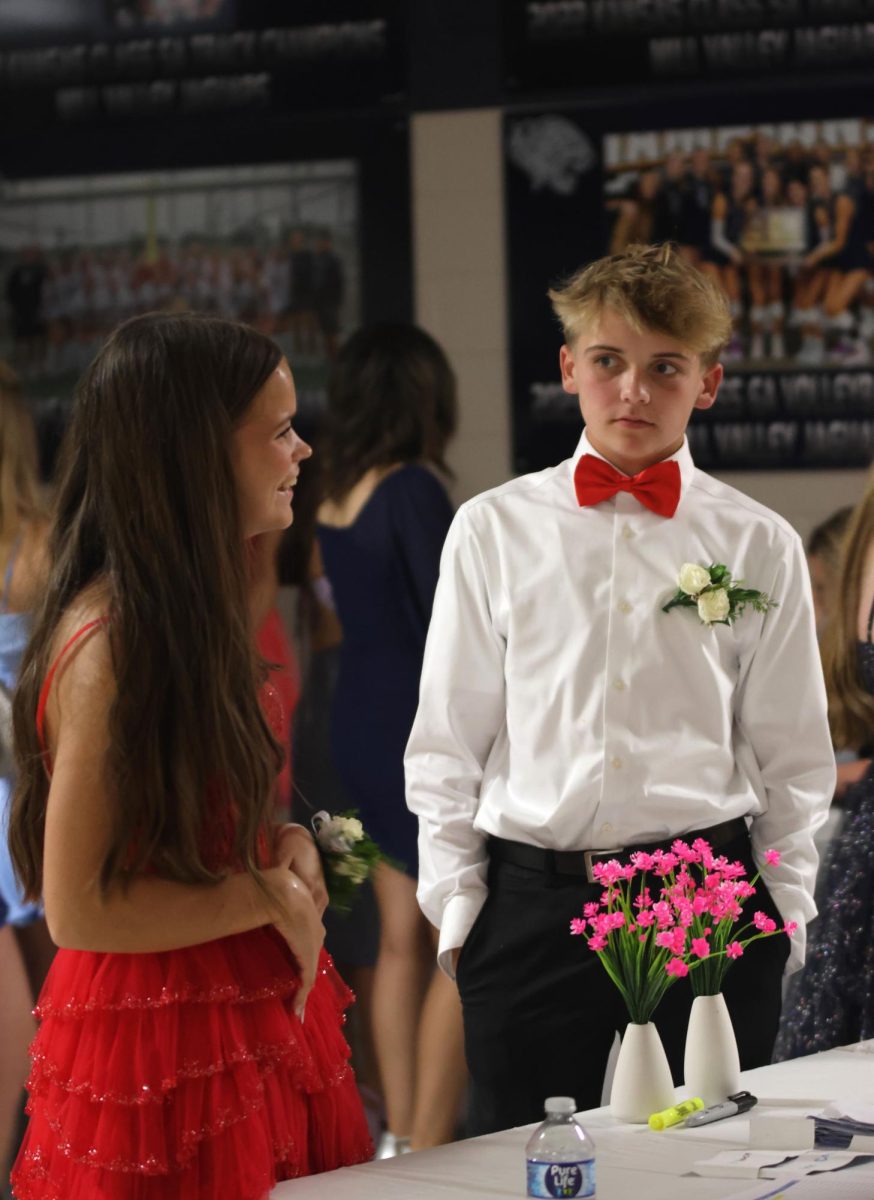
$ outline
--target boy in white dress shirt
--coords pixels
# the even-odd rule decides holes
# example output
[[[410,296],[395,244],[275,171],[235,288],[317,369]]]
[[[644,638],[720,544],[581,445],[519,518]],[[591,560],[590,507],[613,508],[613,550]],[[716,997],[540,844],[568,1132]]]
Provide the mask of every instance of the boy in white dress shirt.
[[[805,924],[813,915],[814,833],[826,814],[834,783],[834,765],[804,551],[799,537],[781,516],[694,468],[684,432],[692,411],[714,405],[723,373],[718,357],[732,330],[724,295],[670,246],[637,247],[585,267],[550,296],[565,333],[560,360],[563,388],[578,396],[586,427],[573,458],[554,468],[517,478],[462,505],[447,536],[423,668],[419,708],[406,755],[408,804],[420,819],[419,903],[440,934],[439,961],[457,979],[464,1010],[466,1051],[472,1080],[472,1134],[539,1120],[548,1094],[572,1094],[581,1108],[599,1104],[608,1050],[627,1020],[620,995],[584,940],[569,935],[569,921],[603,890],[591,880],[592,852],[666,846],[676,837],[706,837],[718,852],[763,872],[754,906],[800,927],[791,944],[792,967],[803,961]],[[791,942],[782,934],[753,944],[727,974],[725,989],[744,1068],[768,1063],[779,1020],[781,984]],[[733,575],[778,604],[763,614],[749,608],[729,624],[706,624],[692,607],[663,612],[685,563],[724,563]],[[683,1043],[691,995],[688,979],[671,987],[655,1016],[676,1080],[681,1080]],[[769,847],[781,852],[779,865],[763,865]]]

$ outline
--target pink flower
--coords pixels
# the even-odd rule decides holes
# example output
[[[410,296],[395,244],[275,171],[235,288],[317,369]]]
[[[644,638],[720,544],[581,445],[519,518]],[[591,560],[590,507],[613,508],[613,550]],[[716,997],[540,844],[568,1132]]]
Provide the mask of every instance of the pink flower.
[[[793,921],[789,921],[784,924],[784,931],[787,935],[792,936],[796,932],[798,927],[798,923]]]
[[[781,855],[779,851],[773,849],[765,850],[764,858],[766,863],[773,866],[779,865]]]
[[[712,850],[708,842],[701,838],[696,838],[692,845],[693,850],[697,852],[700,856],[700,860],[706,870],[710,870],[713,860]]]
[[[643,888],[638,896],[635,898],[634,903],[635,907],[641,909],[650,908],[653,902],[648,888]]]
[[[691,947],[692,951],[698,958],[702,959],[708,957],[710,953],[710,947],[706,937],[700,937],[691,939]]]
[[[736,959],[742,956],[744,952],[743,947],[739,942],[733,941],[726,946],[725,952],[726,956],[732,959]]]
[[[672,844],[672,852],[682,861],[686,863],[696,863],[700,861],[700,855],[694,850],[684,841],[680,839],[676,839]]]
[[[576,917],[571,919],[570,924],[570,931],[571,935],[580,935],[585,933],[586,929],[586,923],[585,919],[577,918]]]
[[[681,978],[687,976],[689,972],[689,967],[683,959],[679,958],[673,958],[666,964],[665,969],[666,973]]]
[[[639,942],[643,944],[646,940],[648,935],[647,932],[645,932],[639,935]]]
[[[739,861],[732,863],[726,863],[721,869],[722,877],[727,880],[737,878],[746,875],[746,869]]]
[[[599,951],[605,948],[607,944],[607,937],[599,934],[589,937],[588,942],[589,948],[595,951]]]
[[[680,926],[670,930],[664,930],[656,934],[656,945],[662,948],[670,950],[676,955],[682,954],[685,948],[686,935],[684,930]]]
[[[611,931],[620,928],[625,925],[625,916],[623,912],[614,912],[606,915],[605,926]]]
[[[763,912],[757,911],[754,915],[753,922],[757,929],[763,932],[770,933],[776,931],[776,922],[772,919],[766,916]]]
[[[653,855],[640,851],[632,853],[630,861],[635,868],[643,872],[651,870],[654,863]]]
[[[666,901],[660,900],[654,904],[652,910],[656,917],[660,928],[665,928],[674,925],[674,918],[670,906]]]
[[[612,859],[605,863],[599,862],[594,864],[592,868],[592,875],[597,882],[608,885],[614,884],[622,877],[623,869],[620,863],[616,859]]]
[[[599,905],[595,902],[589,902],[583,905],[583,913],[586,918],[594,917],[599,912]]]
[[[655,853],[653,857],[657,860],[654,869],[656,874],[662,876],[674,870],[677,865],[679,860],[675,854],[668,852]]]
[[[656,919],[653,913],[648,910],[643,910],[637,914],[637,925],[642,928],[648,927],[655,924]]]

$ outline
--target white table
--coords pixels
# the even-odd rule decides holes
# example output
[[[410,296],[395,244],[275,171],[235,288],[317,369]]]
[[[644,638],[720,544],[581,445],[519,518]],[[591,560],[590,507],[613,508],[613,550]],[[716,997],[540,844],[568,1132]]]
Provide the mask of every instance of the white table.
[[[271,1192],[271,1200],[469,1200],[473,1197],[515,1200],[525,1196],[525,1145],[534,1126],[525,1126],[428,1150],[280,1184]],[[720,1200],[745,1186],[741,1180],[688,1175],[692,1163],[728,1148],[747,1146],[749,1119],[741,1115],[694,1131],[675,1128],[656,1134],[644,1126],[624,1125],[613,1120],[605,1107],[581,1114],[581,1120],[596,1142],[598,1200]],[[810,1100],[818,1107],[836,1099],[874,1100],[874,1041],[745,1072],[742,1085],[760,1098],[760,1112],[768,1099]]]

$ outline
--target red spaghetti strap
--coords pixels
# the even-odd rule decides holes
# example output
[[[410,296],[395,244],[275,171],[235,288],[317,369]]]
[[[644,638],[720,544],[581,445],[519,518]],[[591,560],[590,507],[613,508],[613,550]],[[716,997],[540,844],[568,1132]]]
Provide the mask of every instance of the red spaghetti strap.
[[[48,754],[44,731],[45,715],[50,689],[56,673],[67,653],[75,643],[96,627],[108,623],[108,618],[103,616],[87,623],[72,635],[64,645],[52,664],[46,676],[40,693],[36,718],[36,726],[39,743],[48,769]]]

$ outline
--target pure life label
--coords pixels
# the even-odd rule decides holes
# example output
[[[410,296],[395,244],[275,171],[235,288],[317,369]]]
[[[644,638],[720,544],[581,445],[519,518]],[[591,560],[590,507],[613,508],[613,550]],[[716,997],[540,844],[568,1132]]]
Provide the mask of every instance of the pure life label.
[[[538,1197],[547,1199],[559,1197],[591,1197],[595,1195],[595,1165],[593,1161],[566,1163],[547,1163],[528,1160],[527,1166],[527,1190],[529,1197]]]

